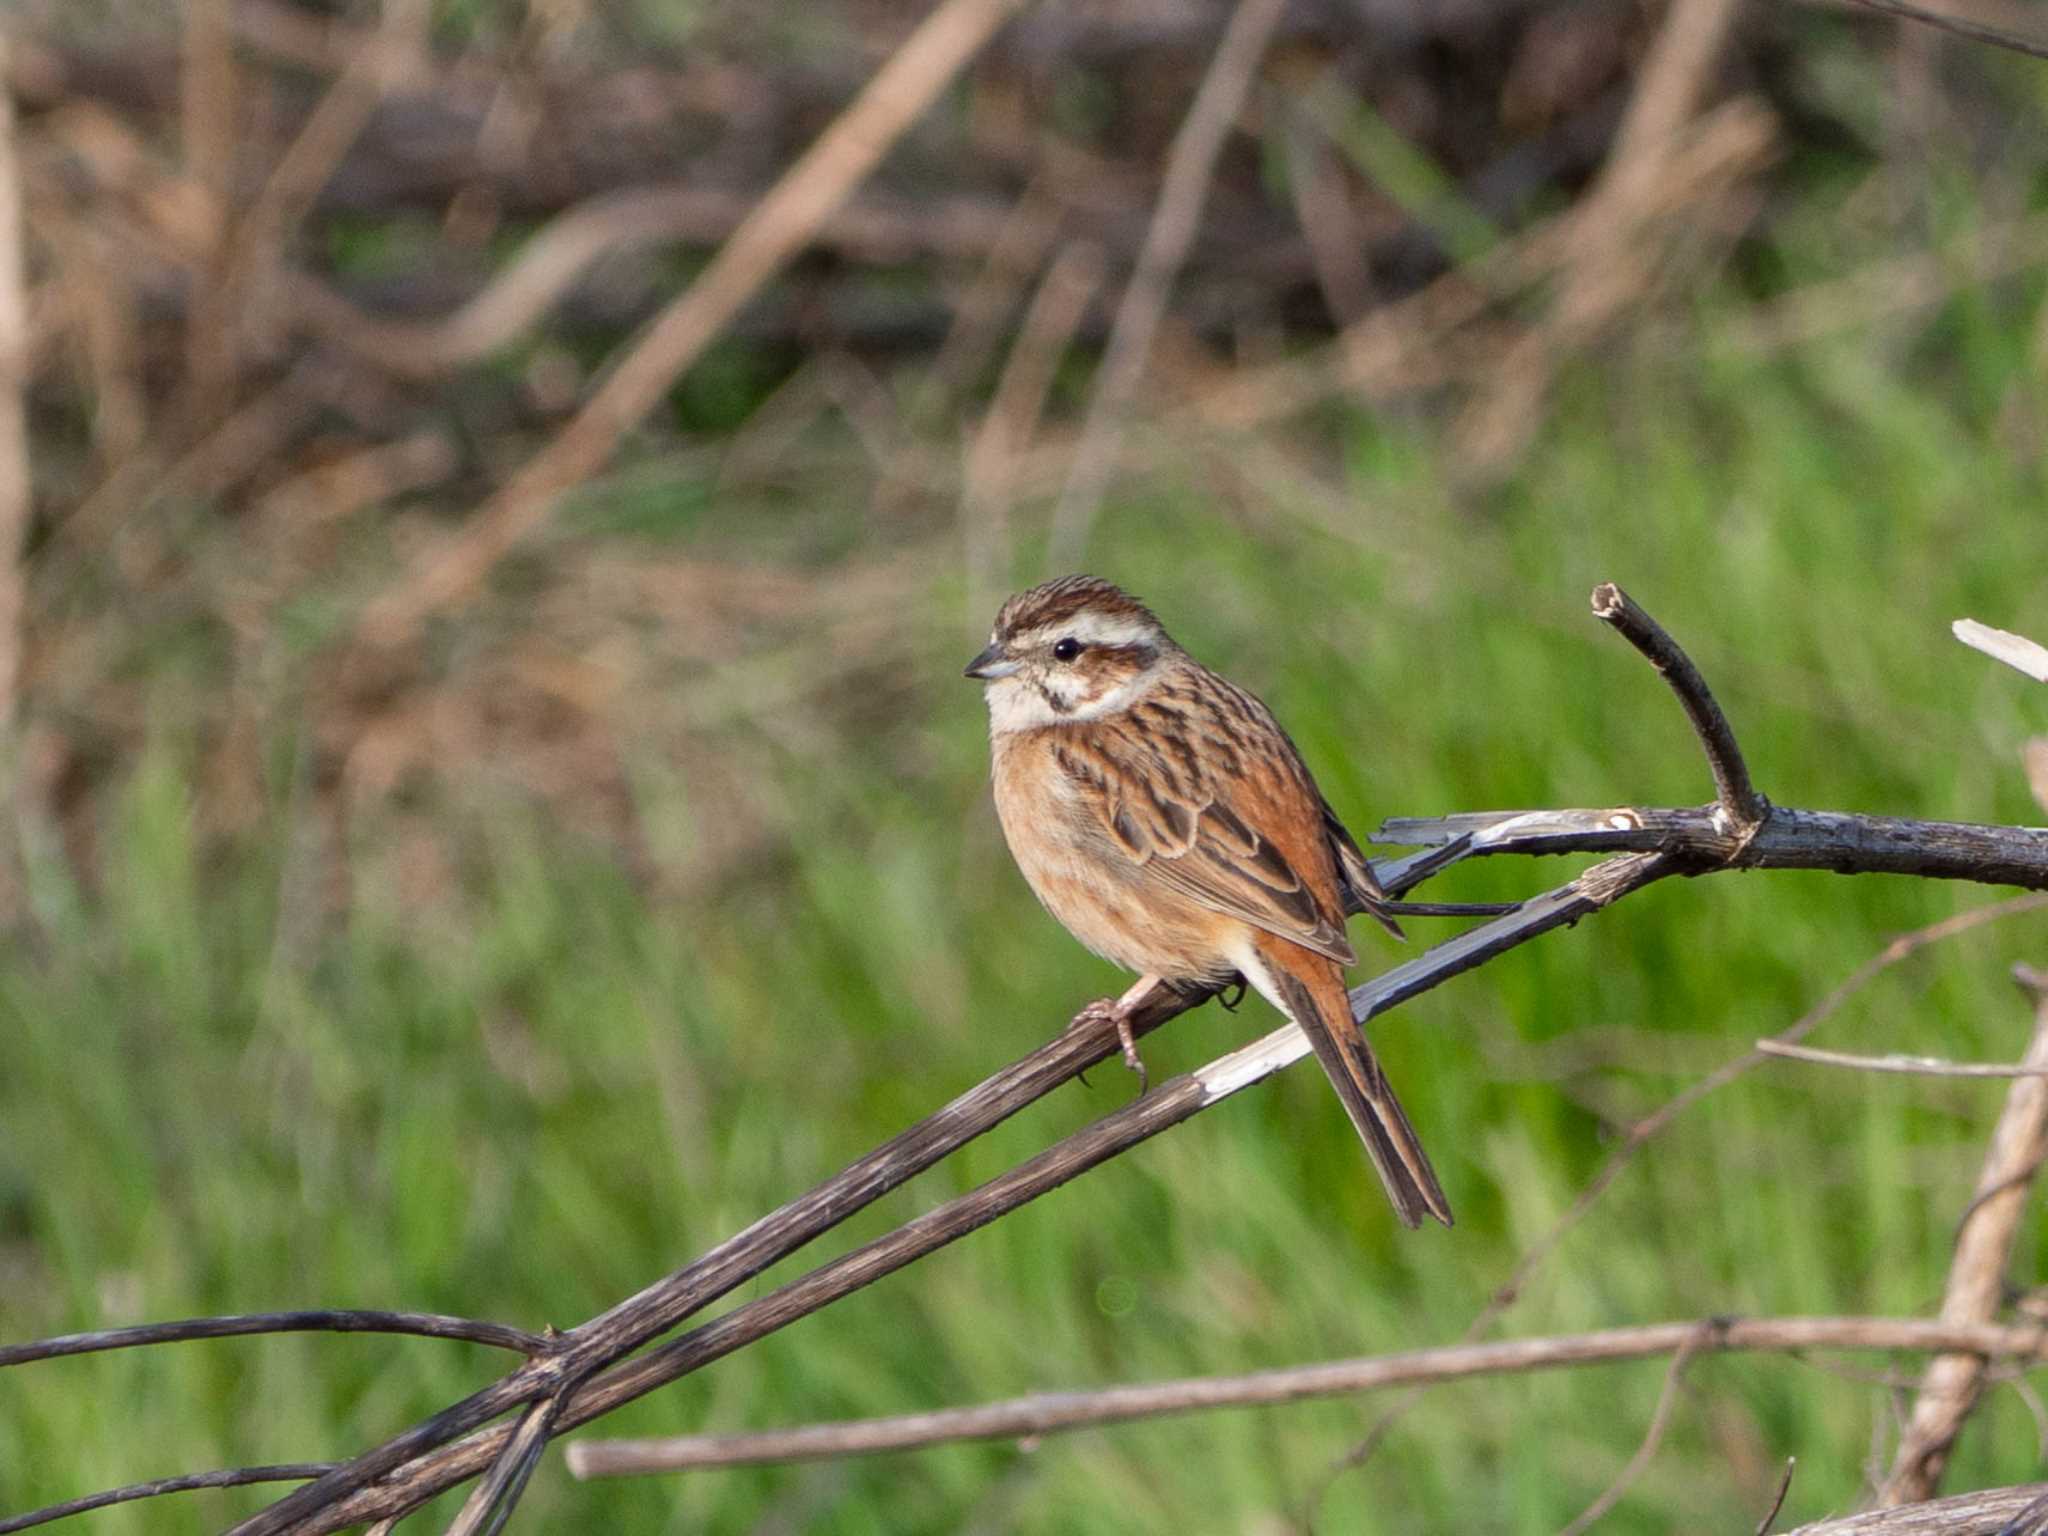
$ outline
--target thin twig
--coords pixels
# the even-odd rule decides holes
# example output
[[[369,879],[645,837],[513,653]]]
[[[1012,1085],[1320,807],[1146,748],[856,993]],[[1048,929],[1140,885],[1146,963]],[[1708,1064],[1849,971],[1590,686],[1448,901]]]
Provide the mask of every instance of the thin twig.
[[[1756,1526],[1753,1536],[1768,1536],[1787,1498],[1797,1465],[1797,1457],[1787,1458],[1771,1502]]]
[[[1702,1340],[1712,1325],[1703,1325],[1701,1337],[1688,1340],[1674,1354],[1663,1380],[1650,1422],[1636,1451],[1613,1481],[1576,1517],[1561,1528],[1559,1536],[1581,1536],[1615,1507],[1647,1467],[1660,1447],[1671,1418],[1685,1369],[1700,1348]]]
[[[2039,1325],[1947,1325],[1926,1320],[1855,1317],[1709,1318],[1705,1319],[1435,1348],[1227,1376],[1208,1376],[1080,1392],[1050,1393],[937,1412],[813,1425],[760,1433],[578,1442],[568,1450],[568,1468],[580,1479],[901,1451],[964,1440],[1018,1438],[1195,1411],[1275,1404],[1558,1368],[1675,1355],[1682,1361],[1698,1354],[1824,1350],[1941,1350],[1963,1346],[1996,1359],[2048,1361],[2048,1336]]]
[[[655,243],[715,241],[730,236],[757,200],[727,188],[682,181],[606,192],[569,207],[538,228],[487,284],[447,314],[428,319],[404,319],[366,311],[320,278],[296,269],[283,275],[283,295],[293,322],[389,371],[408,378],[432,379],[476,363],[515,341],[557,304],[582,274],[603,257]],[[860,260],[899,260],[916,253],[951,258],[988,251],[1003,240],[1004,210],[982,198],[958,197],[919,204],[850,204],[836,211],[812,232],[814,242]]]
[[[181,45],[179,106],[184,173],[204,201],[205,248],[192,263],[184,339],[188,416],[210,422],[219,416],[234,387],[237,330],[225,259],[235,187],[241,96],[230,18],[233,0],[185,0]]]
[[[307,1310],[231,1315],[134,1326],[66,1335],[0,1348],[0,1369],[52,1358],[177,1342],[291,1332],[377,1333],[441,1338],[471,1342],[536,1357],[548,1354],[558,1346],[553,1338],[501,1324],[434,1314],[375,1310]]]
[[[2048,1064],[1957,1063],[1930,1057],[1898,1054],[1880,1056],[1862,1055],[1783,1043],[1768,1038],[1758,1040],[1755,1049],[1768,1056],[1813,1064],[1871,1072],[1931,1077],[1981,1079],[2007,1079],[2048,1076]]]
[[[2036,1026],[2023,1062],[2035,1072],[2014,1082],[1992,1135],[1971,1208],[1957,1240],[1940,1315],[1945,1322],[1974,1322],[1995,1318],[2003,1304],[2006,1272],[2033,1178],[2048,1152],[2048,1067],[2048,989],[2033,972],[2022,972],[2020,979],[2033,992]],[[1937,1491],[1956,1437],[1982,1391],[1985,1360],[1973,1353],[1952,1353],[1930,1361],[1879,1501],[1888,1507],[1925,1500]]]
[[[1670,635],[1616,584],[1604,583],[1595,588],[1590,601],[1595,615],[1622,635],[1661,674],[1677,696],[1707,758],[1716,788],[1717,801],[1733,820],[1736,833],[1760,825],[1769,810],[1768,802],[1755,788],[1729,722],[1694,663]]]
[[[1651,247],[1662,190],[1690,127],[1696,132],[1727,131],[1728,118],[1699,117],[1737,9],[1737,0],[1671,0],[1636,75],[1630,101],[1596,185],[1569,213],[1572,252],[1561,268],[1558,290],[1548,313],[1493,360],[1480,398],[1467,408],[1458,429],[1461,441],[1483,469],[1495,469],[1521,451],[1535,431],[1560,358],[1592,342],[1630,302],[1646,291],[1660,266]]]
[[[1028,0],[941,0],[847,107],[765,195],[687,289],[666,307],[611,368],[610,374],[574,417],[475,513],[466,527],[401,585],[376,601],[364,615],[360,637],[378,647],[403,642],[431,614],[468,597],[501,558],[544,520],[558,495],[594,473],[747,302],[788,264],[989,39]]]
[[[1008,524],[1017,461],[1034,437],[1059,366],[1103,279],[1104,257],[1092,242],[1074,241],[1059,252],[1033,294],[990,401],[989,409],[967,452],[961,508],[971,611],[979,615],[990,609],[989,591],[1011,575]]]
[[[1925,25],[1976,42],[2037,58],[2048,59],[2048,39],[2033,39],[1951,12],[1929,9],[1900,0],[1845,0],[1845,2]]]
[[[1169,295],[1196,232],[1219,153],[1239,113],[1270,36],[1284,8],[1284,0],[1239,0],[1188,112],[1173,140],[1157,204],[1134,270],[1118,308],[1079,443],[1054,514],[1050,556],[1054,568],[1069,569],[1086,547],[1089,531],[1116,464],[1131,409]]]
[[[10,732],[17,710],[26,617],[25,586],[21,561],[32,501],[26,407],[28,336],[21,188],[16,160],[13,103],[8,35],[0,29],[0,732]]]
[[[154,1480],[107,1490],[12,1517],[0,1518],[0,1536],[118,1504],[180,1492],[251,1485],[265,1482],[296,1481],[316,1478],[331,1468],[329,1463],[303,1463],[230,1468]]]

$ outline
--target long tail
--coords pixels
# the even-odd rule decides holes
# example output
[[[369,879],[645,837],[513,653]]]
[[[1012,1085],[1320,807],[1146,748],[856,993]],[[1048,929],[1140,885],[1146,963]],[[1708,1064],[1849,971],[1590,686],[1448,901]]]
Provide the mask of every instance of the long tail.
[[[1407,1227],[1417,1227],[1425,1214],[1450,1227],[1453,1220],[1449,1205],[1421,1143],[1351,1013],[1336,963],[1290,944],[1284,956],[1261,944],[1267,975],[1260,989],[1303,1030],[1366,1147],[1398,1215]]]

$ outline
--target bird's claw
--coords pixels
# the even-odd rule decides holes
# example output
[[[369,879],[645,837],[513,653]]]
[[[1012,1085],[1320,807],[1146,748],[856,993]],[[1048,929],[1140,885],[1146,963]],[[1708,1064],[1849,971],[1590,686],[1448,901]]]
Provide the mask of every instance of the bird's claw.
[[[1149,1074],[1139,1054],[1128,1014],[1115,1000],[1104,998],[1089,1003],[1075,1017],[1074,1024],[1109,1025],[1115,1030],[1124,1063],[1138,1078],[1140,1097],[1149,1089]]]

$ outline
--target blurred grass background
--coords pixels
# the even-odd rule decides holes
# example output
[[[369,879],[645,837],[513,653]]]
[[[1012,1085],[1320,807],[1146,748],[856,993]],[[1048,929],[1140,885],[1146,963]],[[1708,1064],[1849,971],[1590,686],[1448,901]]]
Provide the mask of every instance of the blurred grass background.
[[[849,409],[786,412],[764,441],[791,358],[737,339],[679,389],[673,420],[578,491],[337,746],[316,663],[357,603],[469,504],[461,482],[343,527],[243,625],[220,593],[268,579],[231,504],[176,497],[135,516],[150,601],[122,587],[121,553],[51,570],[64,536],[38,533],[8,924],[0,949],[0,1338],[288,1306],[408,1307],[567,1327],[719,1240],[1046,1037],[1084,1000],[1123,985],[1042,915],[1009,862],[988,804],[982,703],[958,674],[1003,590],[1045,575],[1045,502],[1020,498],[984,571],[965,559],[953,502],[894,483]],[[1188,647],[1271,702],[1353,828],[1445,809],[1703,800],[1699,754],[1660,682],[1586,613],[1595,582],[1619,580],[1692,649],[1780,803],[1964,820],[2035,821],[2017,753],[2043,716],[2038,690],[1949,641],[1954,616],[2042,633],[2043,283],[2035,270],[1762,349],[1741,329],[1780,295],[2009,220],[2042,199],[2039,67],[1941,43],[1929,79],[1946,91],[1909,148],[1883,94],[1892,37],[1810,21],[1774,37],[1832,129],[1792,135],[1763,219],[1613,343],[1567,358],[1527,452],[1475,482],[1452,411],[1342,400],[1249,439],[1151,418],[1091,537],[1086,565],[1142,593]],[[605,1422],[607,1434],[745,1428],[1449,1343],[1640,1115],[1810,1006],[1893,935],[1996,897],[1935,882],[1757,873],[1662,885],[1402,1008],[1374,1033],[1460,1213],[1455,1231],[1400,1232],[1319,1078],[1297,1069],[897,1276]],[[1730,1312],[1930,1312],[2002,1086],[1827,1073],[1778,1063],[1710,1097],[1657,1140],[1538,1273],[1500,1329],[1536,1334]],[[577,1486],[548,1461],[517,1528],[833,1532],[1280,1531],[1380,1407],[1367,1399],[1198,1416],[1087,1434],[828,1465]],[[0,1510],[184,1469],[349,1454],[482,1384],[502,1363],[462,1344],[301,1336],[53,1361],[0,1375]],[[1424,1397],[1368,1466],[1331,1484],[1318,1529],[1553,1531],[1586,1506],[1635,1450],[1664,1376],[1656,1362],[1475,1382]],[[1882,1379],[1769,1357],[1695,1361],[1663,1448],[1603,1529],[1748,1528],[1797,1454],[1785,1524],[1854,1504],[1895,1429]],[[2006,967],[2043,958],[2048,924],[2033,916],[1975,932],[1891,971],[1834,1018],[1819,1044],[1996,1061],[2016,1056],[2029,1024]],[[1007,1167],[1131,1092],[1110,1069],[1004,1126],[830,1240],[857,1242]],[[2041,1429],[2019,1392],[1997,1388],[1966,1430],[1948,1484],[1959,1489],[2038,1476]],[[1258,1004],[1200,1010],[1147,1043],[1155,1077],[1202,1062],[1271,1022]],[[259,1494],[201,1494],[90,1517],[107,1532],[216,1529]],[[1557,882],[1563,863],[1463,869],[1431,895],[1495,899]],[[907,400],[929,358],[863,364],[875,400]],[[2029,1286],[2048,1252],[2030,1221],[2013,1274]],[[490,12],[450,8],[443,38],[489,34]],[[1085,401],[1085,353],[1053,398],[1063,420]],[[371,258],[336,215],[341,272]],[[1365,966],[1395,951],[1361,930]]]

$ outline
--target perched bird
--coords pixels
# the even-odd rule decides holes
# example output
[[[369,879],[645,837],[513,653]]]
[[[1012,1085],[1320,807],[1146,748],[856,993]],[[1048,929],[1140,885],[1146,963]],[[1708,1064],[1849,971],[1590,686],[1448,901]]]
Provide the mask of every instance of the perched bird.
[[[995,803],[1009,848],[1038,899],[1084,946],[1141,977],[1122,997],[1092,1003],[1077,1016],[1115,1025],[1128,1063],[1142,1074],[1128,1020],[1131,1007],[1157,982],[1222,986],[1240,976],[1304,1031],[1360,1135],[1399,1215],[1412,1228],[1425,1214],[1450,1225],[1449,1206],[1423,1148],[1350,1011],[1342,970],[1357,959],[1345,932],[1346,899],[1400,935],[1371,867],[1320,792],[1292,741],[1260,700],[1203,666],[1172,640],[1149,608],[1106,580],[1076,574],[1013,596],[1001,608],[987,647],[965,670],[983,683],[990,715]]]

